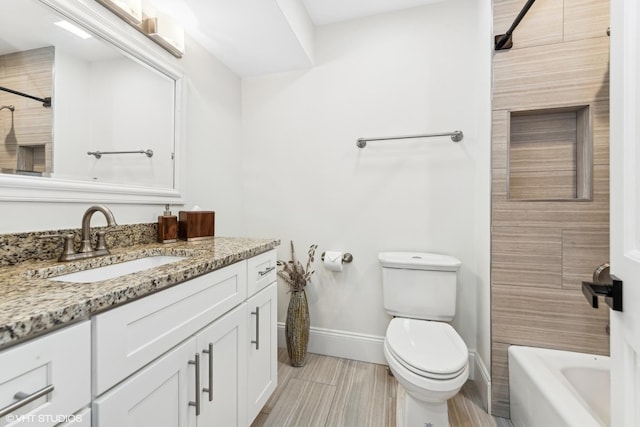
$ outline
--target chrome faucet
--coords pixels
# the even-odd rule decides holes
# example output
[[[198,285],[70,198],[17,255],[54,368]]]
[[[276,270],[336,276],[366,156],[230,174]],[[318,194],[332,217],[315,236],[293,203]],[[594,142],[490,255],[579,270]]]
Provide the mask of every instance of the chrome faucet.
[[[110,254],[105,238],[106,231],[101,231],[97,232],[97,242],[95,248],[91,245],[90,224],[91,219],[94,213],[100,212],[105,216],[108,226],[116,226],[117,224],[113,215],[110,209],[102,205],[95,205],[88,208],[84,214],[82,220],[82,239],[79,250],[76,252],[74,248],[74,233],[64,234],[57,234],[40,236],[41,239],[62,238],[64,242],[63,251],[58,259],[60,261],[69,261],[96,257]]]

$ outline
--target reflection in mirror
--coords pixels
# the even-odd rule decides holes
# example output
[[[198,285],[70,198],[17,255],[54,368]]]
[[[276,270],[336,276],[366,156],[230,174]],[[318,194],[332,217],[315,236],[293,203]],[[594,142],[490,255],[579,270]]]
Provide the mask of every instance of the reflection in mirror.
[[[78,181],[162,189],[175,189],[174,161],[176,128],[176,80],[116,47],[97,34],[89,32],[82,37],[56,24],[64,20],[74,28],[85,29],[36,0],[0,0],[0,86],[41,98],[52,97],[51,108],[44,107],[42,102],[0,90],[0,108],[0,166],[2,174],[39,175],[67,181]],[[97,157],[87,153],[95,151],[119,153]],[[147,150],[153,151],[152,157],[144,154]]]
[[[50,98],[52,91],[52,78],[54,55],[54,47],[48,46],[35,49],[0,54],[0,172],[5,173],[20,173],[34,175],[48,174],[51,170],[52,158],[52,110],[33,98]]]

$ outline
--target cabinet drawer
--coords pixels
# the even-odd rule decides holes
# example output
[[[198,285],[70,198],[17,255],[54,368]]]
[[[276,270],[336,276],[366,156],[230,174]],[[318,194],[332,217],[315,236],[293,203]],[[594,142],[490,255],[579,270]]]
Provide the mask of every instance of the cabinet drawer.
[[[91,340],[90,322],[86,321],[48,334],[0,352],[0,408],[5,408],[21,399],[47,387],[54,387],[48,394],[43,391],[43,396],[1,417],[0,425],[41,426],[54,426],[90,402],[90,360]]]
[[[277,277],[276,258],[276,250],[274,249],[249,259],[247,263],[248,279],[248,296],[250,296],[261,290],[275,281]]]
[[[93,391],[94,395],[99,395],[156,358],[226,312],[244,301],[246,297],[246,261],[242,261],[229,266],[190,280],[181,284],[98,315],[92,318],[94,344],[93,353],[94,372]]]

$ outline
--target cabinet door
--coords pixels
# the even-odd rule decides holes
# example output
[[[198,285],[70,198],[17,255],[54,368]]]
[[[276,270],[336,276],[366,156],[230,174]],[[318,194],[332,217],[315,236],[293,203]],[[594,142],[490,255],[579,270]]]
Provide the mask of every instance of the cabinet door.
[[[92,411],[93,427],[134,426],[139,427],[196,427],[195,388],[196,366],[189,361],[195,362],[197,349],[195,338],[191,338],[161,357],[145,368],[93,402]]]
[[[234,310],[217,320],[197,334],[198,351],[202,354],[200,371],[201,375],[200,384],[201,413],[198,419],[198,426],[208,427],[217,426],[247,426],[246,409],[246,376],[247,332],[246,321],[247,305],[244,303]]]
[[[248,419],[251,424],[277,386],[277,283],[274,282],[248,300],[248,325],[250,345],[248,352]]]

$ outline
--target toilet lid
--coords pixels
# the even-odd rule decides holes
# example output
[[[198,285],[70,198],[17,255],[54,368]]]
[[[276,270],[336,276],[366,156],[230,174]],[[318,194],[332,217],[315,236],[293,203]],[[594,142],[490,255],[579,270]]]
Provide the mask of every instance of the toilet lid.
[[[459,375],[465,368],[468,363],[468,350],[465,343],[453,328],[448,323],[411,319],[395,318],[390,322],[386,335],[386,340],[389,348],[400,362],[408,369],[421,376],[438,379],[447,379]]]

